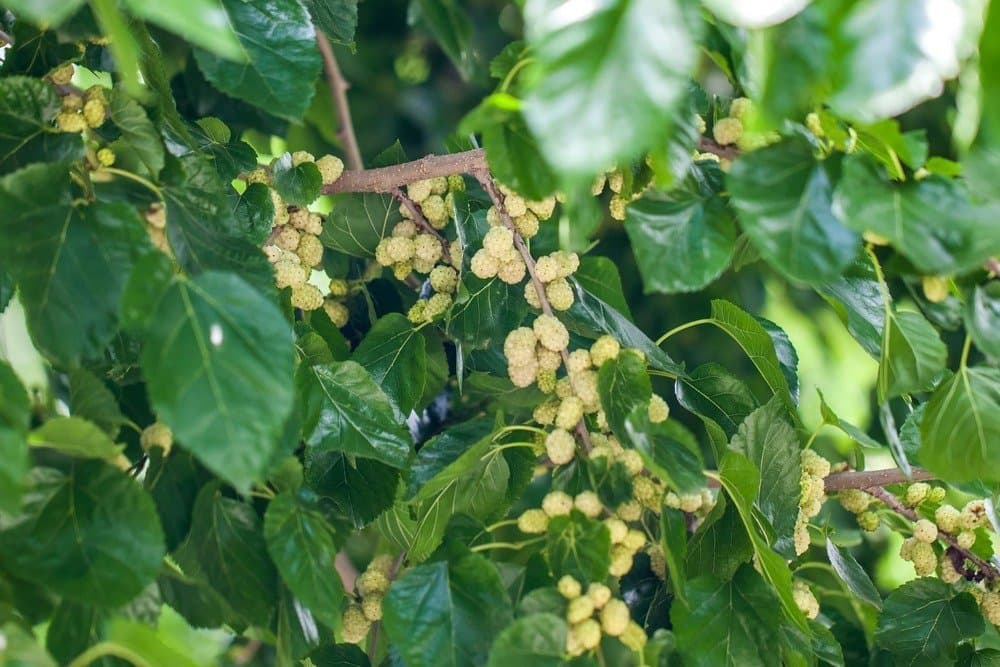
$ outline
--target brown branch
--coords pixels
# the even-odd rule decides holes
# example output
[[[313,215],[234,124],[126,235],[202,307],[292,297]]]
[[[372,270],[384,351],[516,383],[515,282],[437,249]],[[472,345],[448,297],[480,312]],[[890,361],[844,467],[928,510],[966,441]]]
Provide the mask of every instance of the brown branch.
[[[349,87],[341,72],[331,46],[322,31],[317,28],[316,32],[317,44],[323,60],[325,72],[334,108],[339,119],[339,128],[337,136],[345,153],[348,170],[359,171],[363,169],[363,162],[356,137],[346,94]]]
[[[922,481],[936,479],[933,474],[923,469],[913,468],[908,479],[902,471],[896,468],[868,471],[848,471],[830,474],[825,480],[825,489],[827,493],[845,489],[864,489],[874,486],[882,486],[915,481]]]
[[[719,144],[712,139],[707,137],[701,137],[699,141],[698,151],[706,153],[711,153],[723,159],[733,160],[740,156],[740,151],[735,145],[724,146]]]
[[[965,559],[974,564],[983,574],[991,579],[1000,578],[1000,572],[994,564],[988,562],[969,550],[959,546],[956,537],[949,533],[938,530],[938,537],[949,545]],[[866,492],[880,500],[898,514],[914,522],[922,518],[914,510],[903,505],[895,495],[878,486],[862,489]]]
[[[442,245],[443,253],[447,256],[449,249],[449,241],[436,229],[427,220],[418,204],[411,199],[400,187],[392,188],[391,195],[407,209],[413,222],[423,231],[436,237]]]
[[[332,194],[346,192],[364,192],[391,193],[393,189],[421,180],[461,173],[473,175],[488,169],[485,153],[481,148],[458,153],[443,155],[429,155],[413,161],[381,168],[369,169],[361,171],[345,171],[339,179],[331,185],[324,187],[324,194]]]
[[[525,263],[531,282],[538,297],[542,311],[547,315],[554,317],[554,313],[545,291],[544,285],[537,275],[535,261],[528,248],[526,243],[514,224],[504,203],[503,196],[498,190],[488,168],[485,167],[471,174],[479,181],[497,209],[504,225],[512,232],[515,245]],[[577,424],[575,430],[586,454],[591,451],[591,443],[585,422],[582,418]],[[567,349],[563,348],[560,353],[564,365],[568,373],[569,365],[569,355]]]

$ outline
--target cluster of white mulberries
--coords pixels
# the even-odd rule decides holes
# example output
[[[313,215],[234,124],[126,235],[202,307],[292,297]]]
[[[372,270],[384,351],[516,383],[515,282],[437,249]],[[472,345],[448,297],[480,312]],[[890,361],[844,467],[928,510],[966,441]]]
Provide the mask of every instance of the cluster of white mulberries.
[[[579,267],[579,258],[577,254],[563,251],[557,251],[538,258],[535,269],[536,275],[544,287],[545,296],[552,308],[558,311],[568,310],[574,303],[575,297],[568,279]],[[530,282],[524,286],[524,295],[526,300],[532,307],[537,309],[541,308],[541,300],[536,287],[534,283]]]
[[[551,196],[539,201],[531,201],[527,199],[500,183],[498,187],[503,196],[503,205],[510,217],[512,223],[519,235],[526,239],[530,239],[538,233],[540,221],[546,221],[552,217],[556,203],[556,196]],[[487,210],[487,220],[491,227],[503,226],[503,217],[495,205]]]
[[[801,466],[799,511],[794,531],[794,543],[796,554],[800,555],[808,549],[810,542],[808,527],[809,520],[814,516],[818,515],[826,498],[824,480],[831,473],[831,466],[829,461],[810,449],[801,451],[800,458]]]
[[[509,332],[504,342],[504,354],[508,363],[508,374],[513,384],[518,387],[527,387],[537,381],[540,388],[547,393],[557,391],[559,385],[555,374],[562,362],[561,353],[569,343],[569,333],[565,326],[554,316],[541,315],[534,319],[532,327],[519,327]],[[581,403],[576,421],[569,423],[569,412],[576,413],[578,409],[568,404],[563,410],[564,416],[556,422],[567,430],[572,429],[583,415],[584,407]],[[557,414],[553,414],[550,423],[556,421]],[[596,376],[594,393],[596,398]],[[570,390],[567,395],[574,393]]]
[[[877,530],[881,522],[877,513],[869,509],[874,500],[872,496],[860,489],[846,489],[838,492],[838,499],[840,503],[846,510],[855,514],[858,525],[864,530],[870,532]]]
[[[390,575],[392,564],[392,556],[382,555],[375,558],[358,578],[355,585],[357,593],[356,601],[352,602],[342,613],[342,629],[344,641],[350,643],[359,643],[365,638],[373,622],[379,621],[382,617],[382,601],[391,584]]]
[[[643,628],[632,620],[628,606],[622,599],[614,598],[610,588],[602,583],[590,583],[584,593],[581,583],[569,575],[565,575],[556,584],[561,595],[567,600],[566,619],[570,627],[567,637],[566,651],[573,658],[598,647],[603,636],[617,637],[621,642],[634,651],[640,651],[648,639]]]
[[[597,176],[591,186],[591,195],[600,196],[606,188],[612,193],[609,202],[609,214],[612,219],[621,221],[625,219],[627,206],[631,202],[641,197],[644,189],[633,190],[630,194],[625,192],[625,171],[621,167]]]
[[[56,117],[57,127],[64,132],[79,133],[86,130],[101,127],[105,122],[107,115],[107,102],[103,86],[93,85],[81,94],[76,91],[66,93],[61,96],[61,108]],[[57,85],[68,85],[74,73],[74,65],[66,64],[55,69],[49,75],[50,80]]]
[[[313,270],[322,264],[324,248],[319,238],[323,228],[323,218],[318,214],[302,207],[287,205],[273,187],[270,194],[274,210],[271,234],[263,249],[274,268],[276,286],[281,289],[291,288],[291,305],[306,311],[323,309],[335,326],[344,327],[350,314],[344,301],[349,292],[347,282],[339,278],[332,280],[326,293],[310,281]],[[336,156],[326,155],[318,159],[306,151],[296,151],[290,155],[293,167],[312,162],[318,168],[324,185],[329,185],[339,179],[344,170],[343,162]],[[247,183],[272,184],[270,171],[262,167],[249,172],[244,178]]]

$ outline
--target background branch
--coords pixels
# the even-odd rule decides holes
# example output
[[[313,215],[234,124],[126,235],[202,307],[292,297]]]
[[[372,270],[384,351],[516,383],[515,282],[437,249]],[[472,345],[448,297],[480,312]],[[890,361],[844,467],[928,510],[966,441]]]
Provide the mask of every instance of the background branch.
[[[882,470],[868,471],[848,471],[830,474],[825,481],[825,489],[827,493],[845,489],[865,489],[875,486],[883,486],[902,483],[931,480],[935,478],[934,474],[919,468],[912,468],[911,475],[908,479],[902,471],[896,468]]]
[[[357,141],[356,136],[346,95],[349,85],[343,76],[331,47],[325,35],[317,27],[316,32],[317,44],[323,60],[324,68],[334,107],[339,120],[339,128],[337,136],[345,153],[346,163],[349,170],[358,171],[363,169],[363,162]]]

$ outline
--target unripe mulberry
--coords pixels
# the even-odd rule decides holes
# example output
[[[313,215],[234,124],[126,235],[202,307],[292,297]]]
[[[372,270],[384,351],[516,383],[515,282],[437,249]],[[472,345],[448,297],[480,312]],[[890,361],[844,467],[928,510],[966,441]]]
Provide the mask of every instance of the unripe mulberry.
[[[294,252],[298,247],[302,235],[296,230],[289,226],[282,226],[278,232],[273,238],[273,243],[283,250]]]
[[[913,535],[918,541],[926,543],[932,543],[937,539],[938,533],[938,528],[934,523],[926,519],[920,519],[913,525]]]
[[[173,440],[172,430],[167,426],[161,422],[157,421],[143,429],[140,438],[140,443],[144,451],[149,452],[152,448],[157,447],[161,448],[164,452],[164,457],[171,451]]]
[[[372,622],[381,620],[382,616],[382,595],[372,595],[363,599],[361,604],[362,610],[366,618]]]
[[[322,260],[324,249],[322,243],[317,236],[309,234],[301,234],[299,244],[295,251],[304,266],[309,267],[313,267],[319,265]]]
[[[589,518],[597,518],[604,510],[603,504],[597,494],[592,491],[583,491],[575,496],[574,501],[574,507]]]
[[[66,63],[54,69],[49,73],[49,77],[52,82],[57,85],[65,85],[70,83],[75,71],[73,63]]]
[[[642,505],[650,509],[658,510],[662,497],[662,493],[653,480],[645,476],[639,476],[633,479],[633,497]]]
[[[823,138],[825,135],[821,120],[818,114],[814,112],[810,112],[806,117],[805,122],[807,129],[818,138]]]
[[[568,372],[572,373],[581,372],[590,369],[592,365],[589,351],[585,349],[576,349],[569,353],[568,357],[567,368]]]
[[[105,122],[106,114],[106,109],[102,100],[98,99],[92,99],[84,103],[83,112],[83,116],[88,127],[95,128],[100,127]]]
[[[533,418],[538,424],[545,425],[551,425],[554,421],[558,406],[557,404],[550,402],[546,402],[535,407],[533,411]]]
[[[949,533],[954,533],[958,528],[961,515],[958,509],[950,505],[943,505],[935,511],[935,522],[940,530]]]
[[[609,214],[612,219],[618,221],[624,221],[627,216],[627,201],[621,197],[617,196],[613,196],[609,201]]]
[[[391,236],[396,237],[410,238],[411,239],[415,238],[418,232],[418,228],[414,222],[410,220],[402,220],[393,227],[391,234]]]
[[[573,290],[568,281],[563,278],[559,278],[548,283],[545,288],[546,294],[552,308],[559,311],[564,311],[569,309],[573,304],[575,299]]]
[[[732,100],[730,107],[729,116],[736,119],[743,121],[747,115],[753,108],[753,104],[751,100],[745,97],[740,97]]]
[[[637,501],[628,501],[620,504],[616,509],[617,516],[624,521],[636,521],[640,519],[642,515],[642,507]]]
[[[573,499],[567,493],[560,491],[551,491],[542,499],[542,509],[550,518],[552,517],[568,515],[573,508]]]
[[[456,270],[449,266],[442,265],[434,268],[431,272],[429,278],[431,286],[436,292],[452,294],[457,288],[458,278]]]
[[[930,491],[930,485],[923,482],[916,482],[907,487],[903,500],[905,505],[909,507],[916,507],[926,499]]]
[[[516,218],[524,215],[527,211],[526,201],[518,195],[514,194],[509,194],[504,199],[504,204],[507,211],[511,218]]]
[[[649,420],[653,424],[665,422],[669,417],[669,407],[663,398],[658,395],[654,394],[651,397],[647,412]]]
[[[447,177],[447,186],[449,191],[456,192],[464,191],[466,188],[464,179],[461,174],[452,174]]]
[[[958,533],[956,537],[956,542],[959,547],[965,549],[970,549],[975,543],[976,539],[976,535],[975,531],[965,530]]]
[[[561,356],[558,352],[550,350],[540,345],[536,347],[536,354],[540,368],[554,371],[559,369],[562,361]]]
[[[964,578],[962,574],[957,571],[950,557],[945,553],[939,558],[939,576],[942,581],[947,584],[956,584]]]
[[[308,276],[308,272],[299,262],[294,259],[282,259],[274,264],[275,280],[275,285],[280,289],[288,287],[296,288],[306,283]]]
[[[533,281],[529,281],[524,286],[524,296],[526,301],[532,308],[539,309],[541,308],[541,303],[535,283]]]
[[[612,546],[611,553],[611,560],[609,568],[609,574],[616,577],[620,577],[626,574],[631,570],[633,563],[633,552],[622,544]]]
[[[343,173],[344,169],[344,163],[340,158],[333,155],[325,155],[315,161],[315,163],[320,173],[324,185],[330,185],[337,181]]]
[[[964,530],[973,530],[986,524],[987,520],[987,516],[984,501],[980,499],[970,501],[963,507],[959,521],[960,527]]]
[[[512,219],[512,222],[520,235],[527,239],[537,235],[539,228],[539,220],[534,214],[529,211],[523,215]]]
[[[551,196],[539,201],[530,201],[526,202],[529,209],[536,215],[538,220],[544,221],[549,219],[552,215],[556,204],[556,200],[554,196]]]
[[[579,623],[593,615],[594,609],[593,603],[588,596],[584,596],[580,595],[570,600],[567,609],[567,621],[571,624],[575,624]]]
[[[517,525],[519,530],[527,534],[537,534],[544,533],[547,529],[549,517],[542,509],[528,509],[519,516]]]
[[[260,183],[267,185],[270,185],[270,174],[266,169],[259,167],[247,173],[245,180],[247,184]]]
[[[98,150],[96,154],[97,161],[101,166],[108,167],[112,166],[115,162],[116,156],[112,149],[105,147]]]
[[[504,353],[509,365],[525,365],[535,361],[535,346],[537,339],[533,329],[526,327],[519,327],[509,332],[506,337],[504,343]]]
[[[557,378],[554,370],[538,368],[536,378],[536,382],[539,390],[546,394],[550,394],[555,391],[557,384]]]
[[[572,600],[581,596],[582,592],[582,587],[579,581],[570,575],[564,575],[557,581],[557,589],[562,596],[568,600]]]
[[[433,185],[430,179],[413,182],[407,186],[407,194],[412,201],[419,203],[431,195],[433,186]]]
[[[569,335],[565,326],[557,319],[553,316],[544,314],[537,316],[533,323],[533,329],[539,342],[546,348],[553,351],[558,351],[566,348],[569,342]]]
[[[474,275],[484,280],[495,277],[499,269],[499,261],[483,249],[480,249],[473,255],[470,267]]]
[[[356,604],[351,604],[344,612],[341,620],[343,637],[345,642],[355,644],[361,642],[367,634],[371,626],[371,622],[366,617],[360,605]]]
[[[440,241],[430,234],[418,234],[414,240],[414,247],[413,254],[415,258],[431,262],[436,262],[442,255],[442,247]]]
[[[497,276],[501,281],[507,284],[513,285],[517,284],[523,280],[526,274],[526,266],[521,256],[516,256],[503,262],[498,266]]]
[[[537,277],[544,283],[548,283],[560,277],[560,268],[558,263],[552,255],[547,255],[537,258],[535,270]]]
[[[634,622],[630,622],[622,634],[619,639],[625,646],[636,652],[642,651],[648,639],[646,633],[640,625]]]
[[[640,455],[633,450],[626,450],[619,455],[620,460],[626,469],[630,476],[634,476],[639,475],[642,471],[644,467],[643,461]],[[691,495],[698,495],[700,507],[700,495],[696,494]],[[682,505],[684,501],[684,496],[682,496]]]
[[[388,255],[394,263],[405,262],[411,260],[415,252],[415,241],[411,239],[403,237],[391,237],[386,240],[386,251]]]
[[[736,143],[742,135],[743,131],[743,126],[740,120],[733,118],[724,118],[717,120],[713,128],[713,135],[715,140],[718,144],[723,146]]]
[[[802,470],[808,474],[815,477],[824,478],[830,474],[830,462],[811,449],[807,449],[802,451],[800,455]]]
[[[928,576],[934,573],[937,567],[937,557],[931,545],[924,542],[918,542],[912,547],[911,558],[915,572],[919,577]]]
[[[591,194],[596,197],[601,194],[604,190],[605,186],[607,182],[607,175],[602,173],[595,177],[595,180],[592,182],[590,190]]]
[[[943,501],[946,496],[946,490],[942,487],[933,487],[928,495],[927,501],[933,503],[939,503]]]
[[[324,311],[332,323],[338,328],[346,326],[349,320],[349,311],[345,304],[334,299],[326,299],[323,305]]]
[[[291,303],[294,307],[307,311],[315,310],[323,306],[324,300],[322,293],[317,287],[309,283],[306,283],[292,288]]]
[[[856,518],[859,527],[868,532],[873,532],[878,529],[880,522],[879,516],[873,511],[866,510],[858,514]]]
[[[329,295],[335,297],[343,297],[347,296],[349,289],[348,282],[342,278],[334,278],[329,281],[328,289]]]
[[[846,489],[839,492],[837,497],[839,502],[846,510],[855,514],[859,514],[867,510],[872,501],[872,497],[865,492],[859,489]]]
[[[483,248],[487,253],[501,261],[507,259],[510,255],[510,251],[513,247],[513,233],[505,227],[493,227],[488,231],[483,240]]]
[[[601,630],[600,625],[595,619],[589,618],[570,628],[570,633],[575,635],[579,643],[585,651],[595,649],[599,646],[601,638]]]
[[[631,620],[629,610],[625,602],[619,599],[611,599],[605,604],[600,613],[600,619],[603,632],[610,636],[619,636],[623,633]]]
[[[624,174],[622,170],[617,169],[607,174],[607,181],[609,189],[614,193],[618,194],[622,191],[624,184]]]
[[[274,189],[270,189],[269,193],[274,211],[274,217],[272,221],[272,227],[278,227],[287,224],[290,218],[286,205],[280,195]]]
[[[584,413],[582,401],[577,396],[571,396],[562,400],[556,415],[555,424],[558,428],[568,431],[573,429],[579,421],[583,418]]]
[[[610,588],[604,584],[595,582],[589,585],[587,591],[587,596],[593,604],[594,609],[600,610],[608,603],[612,596]]]
[[[87,125],[86,121],[82,115],[75,112],[59,112],[56,117],[56,123],[58,127],[62,132],[71,133],[80,133],[87,129]]]
[[[819,611],[819,604],[808,585],[800,580],[793,581],[793,598],[797,606],[809,620],[817,618]]]
[[[547,457],[556,465],[563,465],[568,463],[573,460],[575,453],[576,445],[574,437],[567,430],[559,429],[555,429],[546,436],[545,445]]]
[[[421,204],[421,209],[425,217],[437,228],[445,226],[440,223],[446,223],[449,218],[449,214],[443,198],[440,195],[434,194],[427,197]]]
[[[594,366],[599,368],[604,362],[617,358],[621,348],[619,343],[616,339],[609,335],[604,335],[597,339],[592,345],[590,349],[591,358]]]
[[[368,597],[372,595],[384,595],[389,588],[390,582],[386,574],[379,570],[368,569],[357,578],[356,585],[358,593],[363,597]]]
[[[604,520],[604,524],[608,528],[612,544],[619,544],[624,542],[628,535],[629,530],[627,525],[622,519],[615,517],[610,517]]]

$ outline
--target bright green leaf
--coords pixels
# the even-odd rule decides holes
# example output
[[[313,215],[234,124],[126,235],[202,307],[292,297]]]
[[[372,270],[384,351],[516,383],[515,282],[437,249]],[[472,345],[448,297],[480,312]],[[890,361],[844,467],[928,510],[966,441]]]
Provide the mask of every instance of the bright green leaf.
[[[422,398],[427,381],[427,365],[426,340],[420,331],[414,328],[403,314],[391,313],[376,321],[354,352],[353,360],[366,368],[372,377],[392,400],[403,414],[409,414]]]
[[[83,418],[73,416],[71,417],[54,417],[32,432],[29,437],[29,443],[34,446],[53,449],[67,455],[82,458],[109,459],[115,457],[121,452],[123,447],[115,444],[108,434],[95,424]]]
[[[141,0],[124,0],[130,12],[170,31],[182,37],[193,44],[216,54],[221,57],[237,61],[243,61],[247,56],[237,39],[228,16],[217,0],[174,0],[170,3],[148,2]]]
[[[921,314],[911,311],[901,311],[890,314],[884,333],[877,385],[880,402],[900,395],[929,389],[938,375],[944,370],[947,360],[947,349],[934,328]]]
[[[563,655],[565,651],[568,628],[564,619],[552,614],[531,614],[520,618],[503,630],[496,639],[490,652],[487,667],[524,667],[528,665],[535,667],[560,667],[563,663]]]
[[[965,316],[966,327],[979,349],[989,356],[1000,359],[1000,282],[994,281],[975,287],[966,305]]]
[[[308,161],[298,165],[293,165],[291,153],[285,153],[272,164],[272,173],[273,187],[287,205],[308,206],[319,196],[323,185],[322,178],[318,169],[314,163]]]
[[[827,536],[826,545],[827,555],[831,565],[851,592],[860,599],[872,605],[879,610],[882,606],[882,599],[870,577],[849,551],[838,546]]]
[[[599,522],[574,511],[570,515],[554,517],[549,523],[547,537],[547,552],[550,569],[557,580],[564,575],[571,575],[579,581],[601,581],[606,577],[610,563],[610,535],[607,527]]]

